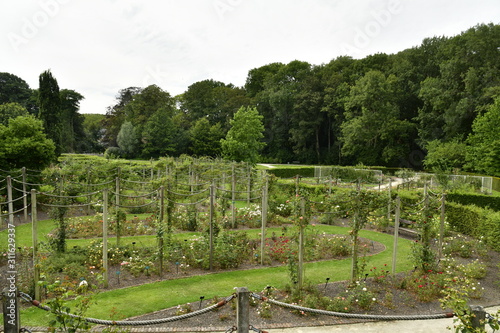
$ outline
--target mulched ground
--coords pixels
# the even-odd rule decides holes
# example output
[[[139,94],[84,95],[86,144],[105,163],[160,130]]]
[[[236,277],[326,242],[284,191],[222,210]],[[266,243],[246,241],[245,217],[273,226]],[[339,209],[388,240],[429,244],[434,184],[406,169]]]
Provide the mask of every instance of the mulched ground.
[[[257,305],[250,308],[250,324],[257,328],[262,329],[319,326],[357,323],[365,320],[340,318],[331,316],[310,314],[308,313],[302,314],[295,311],[277,306],[271,304],[271,318],[262,318],[257,312]],[[236,323],[236,302],[234,298],[230,303],[214,311],[198,316],[183,320],[170,323],[144,327],[136,327],[133,331],[193,332],[220,331],[225,331]],[[352,313],[363,313],[385,315],[392,315],[433,314],[451,312],[441,308],[439,301],[434,301],[425,303],[418,301],[414,295],[404,290],[393,288],[391,304],[386,304],[382,301],[377,301],[368,312],[356,308]],[[481,286],[485,288],[483,298],[475,299],[473,303],[486,307],[500,304],[500,287],[499,280],[500,272],[497,266],[500,259],[500,254],[491,251],[488,263],[488,274],[481,282]],[[346,290],[346,282],[337,282],[316,286],[325,296],[336,297]],[[136,317],[127,320],[143,320],[167,318],[178,314],[179,308],[175,307]],[[202,300],[201,308],[211,305],[213,300]],[[200,302],[195,300],[192,304],[193,310],[198,310]],[[384,293],[376,295],[378,300],[384,300]],[[369,289],[370,285],[376,283],[369,279],[366,281]]]
[[[438,300],[430,302],[421,302],[410,292],[397,288],[390,289],[390,303],[386,299],[385,294],[388,290],[375,285],[375,281],[367,279],[366,283],[369,290],[384,289],[374,296],[378,299],[368,312],[359,308],[353,309],[351,313],[361,313],[385,315],[392,315],[433,314],[451,312],[447,309],[442,309]],[[263,318],[259,314],[258,301],[250,308],[250,324],[259,329],[318,326],[357,323],[365,320],[340,318],[331,316],[303,313],[273,305],[271,305],[271,318]],[[189,332],[226,331],[236,323],[236,300],[234,299],[226,305],[214,311],[187,319],[159,325],[134,327],[131,331],[162,332]],[[490,251],[486,262],[488,266],[488,272],[485,278],[480,281],[484,291],[482,298],[473,300],[473,303],[486,307],[500,304],[500,271],[498,267],[500,260],[500,253]],[[318,290],[325,296],[333,298],[343,293],[347,287],[347,282],[336,282],[334,283],[322,284],[317,286]],[[137,317],[126,319],[129,320],[143,320],[167,318],[180,314],[178,309],[186,305],[163,310]],[[200,301],[195,299],[191,305],[191,309],[195,311],[210,305],[219,300],[206,300]],[[272,297],[279,300],[282,295],[278,293]],[[374,251],[381,251],[379,243]],[[261,291],[250,291],[258,293]]]
[[[234,299],[223,307],[205,314],[170,323],[151,326],[135,326],[129,331],[136,332],[200,332],[225,331],[236,324],[236,300]],[[264,318],[258,314],[258,300],[250,310],[250,324],[257,328],[264,329],[331,325],[361,322],[363,320],[341,318],[307,313],[302,314],[296,311],[272,305],[269,318]],[[442,309],[438,300],[424,303],[419,301],[414,295],[405,290],[393,288],[389,291],[392,295],[390,302],[384,301],[387,289],[376,295],[377,301],[368,312],[358,308],[350,311],[354,313],[361,313],[390,315],[432,314],[450,312]],[[488,266],[488,272],[485,278],[480,281],[484,291],[482,298],[474,300],[474,304],[485,306],[500,305],[500,271],[498,267],[500,260],[500,253],[490,251],[486,262]],[[143,276],[136,278],[121,271],[121,275],[110,273],[110,289],[121,288],[152,282],[159,280],[158,276]],[[346,290],[347,282],[335,282],[316,286],[324,296],[333,298],[341,294]],[[179,315],[179,306],[136,317],[124,320],[138,320],[159,319]],[[211,273],[203,270],[191,269],[186,272],[179,272],[175,265],[166,271],[161,279],[169,279]],[[203,308],[218,300],[209,299],[205,300],[194,299],[191,305],[193,311]],[[382,244],[375,243],[368,254],[378,253],[385,248]],[[129,328],[118,328],[113,328],[114,333],[127,332]],[[252,269],[260,266],[246,265],[239,269]],[[368,287],[376,282],[367,279],[366,283]],[[399,234],[403,237],[412,238],[413,234]],[[277,293],[272,297],[279,300],[281,294]],[[109,272],[114,272],[119,267],[112,267]],[[105,327],[97,326],[93,330],[101,330]]]

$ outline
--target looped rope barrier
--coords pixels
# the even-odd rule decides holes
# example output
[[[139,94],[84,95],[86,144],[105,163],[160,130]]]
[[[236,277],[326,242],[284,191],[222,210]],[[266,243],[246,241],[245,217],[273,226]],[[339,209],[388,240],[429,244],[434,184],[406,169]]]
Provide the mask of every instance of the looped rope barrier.
[[[146,207],[157,203],[153,201],[151,202],[140,205],[136,205],[132,206],[117,204],[119,205],[115,205],[116,207],[121,208],[130,208],[128,209],[139,208]]]
[[[87,193],[80,195],[76,195],[72,196],[66,195],[58,195],[45,192],[38,192],[38,195],[41,195],[49,197],[66,199],[69,198],[71,199],[89,197],[95,195],[101,192],[102,191],[96,191],[94,192]]]
[[[22,189],[16,188],[15,186],[11,186],[12,189],[18,192],[25,194],[25,195],[30,193],[30,191],[26,191]]]
[[[203,198],[198,201],[194,202],[186,203],[177,202],[168,198],[167,197],[167,201],[172,203],[176,205],[184,206],[197,205],[209,199],[208,197],[204,198]]]
[[[497,321],[498,325],[500,325],[500,320],[498,320],[490,314],[488,313],[486,313],[486,319],[488,320],[488,324],[489,323]]]
[[[15,199],[13,199],[9,201],[2,202],[1,204],[4,205],[17,202],[18,201],[28,196],[26,195],[28,194],[26,194],[22,195],[22,196]]]
[[[100,325],[123,326],[136,326],[153,325],[173,322],[176,321],[186,319],[206,313],[223,306],[237,296],[232,294],[219,302],[205,308],[195,311],[177,316],[158,319],[131,321],[124,321],[105,320],[94,318],[90,318],[84,317],[61,311],[57,311],[60,314],[66,315],[70,317],[81,319],[87,322]],[[38,301],[32,299],[30,295],[20,292],[20,296],[27,302],[45,311],[53,311],[50,307],[43,305]]]
[[[147,185],[151,183],[152,182],[136,181],[130,180],[122,178],[119,178],[120,182],[125,182],[138,184]]]
[[[83,184],[87,186],[92,186],[94,187],[106,185],[110,184],[115,182],[115,180],[111,180],[106,182],[94,184]]]
[[[244,193],[245,194],[256,192],[261,190],[258,189],[250,191],[237,191],[227,190],[222,188],[216,187],[216,189],[222,192],[238,193],[240,194]]]
[[[130,195],[126,195],[114,192],[113,190],[111,193],[111,194],[122,197],[134,199],[135,198],[142,198],[149,197],[149,196],[157,194],[159,192],[156,190],[148,193],[135,196]]]
[[[450,318],[454,317],[454,313],[431,314],[427,315],[378,315],[358,314],[337,312],[317,309],[308,308],[300,306],[282,302],[267,298],[258,294],[252,293],[251,296],[262,301],[279,306],[291,309],[318,314],[338,317],[347,318],[357,319],[374,320],[382,321],[403,320],[422,320],[439,319]]]
[[[249,330],[251,330],[255,332],[262,333],[266,333],[268,332],[257,328],[252,325],[249,325]]]
[[[423,200],[415,204],[411,204],[406,202],[403,200],[401,200],[401,205],[404,206],[402,205],[406,206],[415,207],[420,205],[424,203],[425,201],[425,199],[423,199]]]
[[[183,196],[187,197],[188,196],[192,196],[204,193],[208,191],[210,189],[206,189],[196,192],[190,193],[186,193],[184,194],[175,192],[167,189],[166,192],[170,194],[172,194],[178,196]]]
[[[0,218],[2,217],[6,217],[20,212],[29,207],[30,206],[25,206],[27,207],[24,207],[12,212],[13,213],[0,214]]]
[[[70,204],[66,205],[60,204],[50,204],[39,202],[38,201],[38,205],[49,207],[64,208],[81,207],[85,207],[95,205],[99,203],[99,202],[90,203],[76,204]]]
[[[177,183],[177,186],[184,186],[189,187],[200,186],[204,186],[212,184],[209,182],[204,182],[206,183],[191,184],[181,183]]]

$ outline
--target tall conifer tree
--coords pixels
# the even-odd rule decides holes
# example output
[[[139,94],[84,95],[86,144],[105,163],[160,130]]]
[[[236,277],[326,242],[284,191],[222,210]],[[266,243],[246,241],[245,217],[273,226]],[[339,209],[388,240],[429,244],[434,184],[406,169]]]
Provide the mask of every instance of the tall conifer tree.
[[[39,76],[39,95],[38,99],[39,107],[39,117],[42,121],[48,138],[54,141],[56,148],[56,156],[60,155],[62,151],[62,125],[61,102],[59,91],[59,87],[57,81],[48,69]]]

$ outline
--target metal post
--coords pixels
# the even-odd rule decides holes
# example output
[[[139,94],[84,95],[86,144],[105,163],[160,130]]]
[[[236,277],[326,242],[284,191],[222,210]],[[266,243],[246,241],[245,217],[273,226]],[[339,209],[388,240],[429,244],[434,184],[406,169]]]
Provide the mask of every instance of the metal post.
[[[392,269],[393,276],[396,272],[397,252],[398,243],[399,231],[400,209],[400,205],[401,203],[399,195],[396,199],[396,209],[394,227],[394,243],[393,248]]]
[[[237,290],[237,333],[249,333],[249,300],[250,294],[249,290],[245,287],[238,287]]]
[[[486,330],[485,329],[485,325],[486,313],[483,307],[482,306],[474,305],[470,305],[470,310],[473,316],[472,315],[471,323],[473,328],[478,328],[482,331]]]

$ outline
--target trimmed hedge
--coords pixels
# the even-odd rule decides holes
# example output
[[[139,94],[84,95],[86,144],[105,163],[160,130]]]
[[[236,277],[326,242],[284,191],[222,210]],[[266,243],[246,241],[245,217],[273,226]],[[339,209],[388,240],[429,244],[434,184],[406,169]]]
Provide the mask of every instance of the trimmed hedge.
[[[369,171],[381,171],[377,169],[361,169],[354,167],[332,166],[322,166],[326,169],[332,169],[326,174],[330,174],[335,178],[339,178],[345,181],[355,181],[359,178],[365,181],[376,182],[375,174]],[[295,167],[288,167],[267,169],[268,172],[278,177],[283,179],[296,177],[298,175],[302,177],[307,178],[315,177],[315,166],[299,166]]]
[[[302,177],[314,177],[314,173],[315,171],[314,167],[291,167],[281,168],[277,168],[267,169],[266,171],[271,174],[273,174],[277,177],[282,178],[292,178],[298,175]]]
[[[495,211],[500,211],[500,197],[496,196],[478,194],[472,193],[467,193],[454,192],[447,194],[447,201],[450,201],[464,205],[474,205],[483,208],[487,208],[491,209]]]
[[[487,209],[472,205],[464,205],[448,201],[447,201],[445,210],[448,223],[454,230],[459,232],[476,238],[483,237],[485,242],[496,251],[500,251],[500,212],[496,212],[490,209]]]

